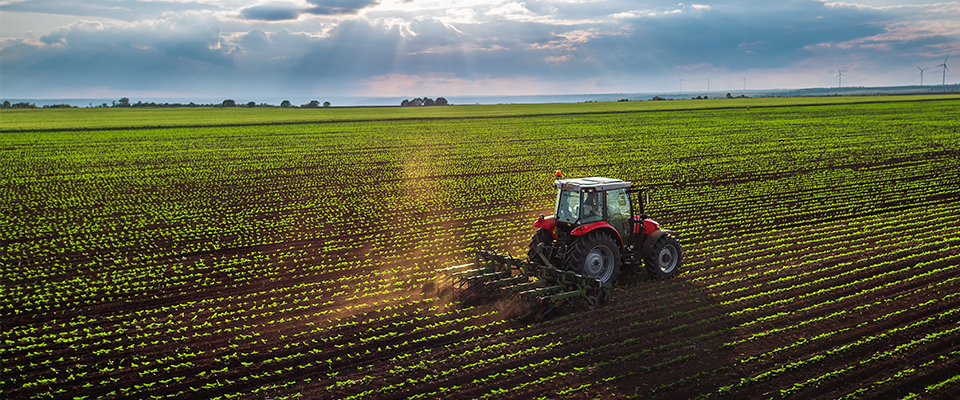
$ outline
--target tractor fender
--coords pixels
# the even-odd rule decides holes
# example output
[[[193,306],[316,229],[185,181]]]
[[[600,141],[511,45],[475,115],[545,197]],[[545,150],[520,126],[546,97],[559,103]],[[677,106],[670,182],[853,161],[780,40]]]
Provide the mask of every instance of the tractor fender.
[[[636,234],[641,234],[641,227],[644,235],[650,235],[654,232],[658,230],[660,226],[659,223],[649,218],[641,219],[641,216],[634,216],[633,233]]]
[[[650,234],[644,242],[641,249],[641,256],[645,259],[651,254],[652,248],[663,235],[668,233],[672,233],[672,231],[664,229],[660,229]]]
[[[547,216],[545,217],[541,214],[537,220],[533,225],[534,227],[539,228],[545,229],[551,231],[553,231],[557,223],[554,215]]]
[[[576,236],[583,236],[595,230],[607,230],[611,232],[618,244],[623,250],[623,241],[618,231],[606,221],[598,221],[578,226],[571,231],[571,235]]]

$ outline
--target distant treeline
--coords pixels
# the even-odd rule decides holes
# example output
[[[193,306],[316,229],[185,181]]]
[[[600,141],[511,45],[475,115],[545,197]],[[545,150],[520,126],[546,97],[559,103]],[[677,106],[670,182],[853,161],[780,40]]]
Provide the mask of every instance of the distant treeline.
[[[13,103],[9,101],[4,101],[0,107],[6,109],[32,109],[41,108],[32,103],[23,102]],[[43,105],[42,108],[78,108],[78,107],[67,104],[55,104],[51,105]]]
[[[121,107],[151,107],[155,108],[160,107],[243,107],[247,108],[264,107],[298,108],[298,106],[293,106],[289,100],[283,100],[279,106],[265,103],[257,103],[252,101],[245,104],[237,104],[236,100],[227,99],[220,103],[200,104],[192,102],[186,104],[180,103],[166,103],[144,102],[138,101],[135,103],[131,103],[129,98],[125,97],[116,101],[112,101],[111,104],[104,103],[91,107],[96,108]],[[21,102],[13,104],[9,101],[2,102],[2,108],[36,109],[40,107],[33,103]],[[309,103],[300,105],[299,108],[324,108],[332,106],[330,102],[326,101],[321,104],[318,100],[313,100]],[[41,108],[80,108],[67,104],[56,104],[54,105],[45,105]]]
[[[298,108],[288,100],[283,100],[279,106],[266,103],[258,103],[251,101],[245,104],[238,104],[234,99],[228,99],[224,100],[220,103],[200,104],[192,102],[186,104],[178,103],[164,103],[144,102],[130,103],[130,99],[123,97],[119,101],[115,101],[109,107],[241,107],[250,108],[265,107]],[[331,103],[327,101],[321,104],[317,99],[310,102],[299,106],[301,108],[313,108],[330,107]],[[99,107],[107,107],[109,106],[105,103]]]
[[[750,98],[747,96],[742,94],[738,96],[733,96],[731,93],[727,93],[725,98],[731,99]],[[649,99],[655,101],[674,100],[669,98],[663,98],[659,96],[655,96]],[[710,99],[710,97],[706,95],[691,97],[691,100]],[[720,96],[716,96],[715,99],[719,99],[724,98]],[[627,101],[631,100],[625,99],[621,99],[620,102]]]
[[[439,97],[435,100],[431,99],[427,97],[421,98],[415,98],[412,100],[404,99],[400,105],[404,107],[434,106],[444,106],[449,105],[448,101],[443,97]]]

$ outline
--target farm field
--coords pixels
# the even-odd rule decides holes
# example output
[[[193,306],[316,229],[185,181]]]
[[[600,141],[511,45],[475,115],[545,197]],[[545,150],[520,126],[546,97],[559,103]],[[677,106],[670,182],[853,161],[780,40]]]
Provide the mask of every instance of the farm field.
[[[247,110],[4,110],[0,115],[0,190],[2,378],[0,397],[13,399],[228,398],[282,399],[587,398],[744,398],[859,399],[954,398],[960,381],[960,95],[830,99],[767,99],[610,103],[550,106],[516,105],[422,109]],[[550,214],[555,195],[550,185],[558,168],[568,177],[610,176],[649,186],[654,201],[650,216],[678,234],[683,244],[685,265],[677,278],[658,282],[638,273],[622,276],[607,307],[585,312],[573,308],[545,322],[521,317],[506,300],[471,306],[458,303],[439,269],[470,260],[472,250],[486,247],[523,255],[538,214]]]

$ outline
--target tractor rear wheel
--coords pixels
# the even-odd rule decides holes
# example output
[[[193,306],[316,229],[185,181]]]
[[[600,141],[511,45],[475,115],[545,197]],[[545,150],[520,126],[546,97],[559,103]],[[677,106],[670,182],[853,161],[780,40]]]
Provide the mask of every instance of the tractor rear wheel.
[[[545,247],[553,242],[553,235],[549,230],[540,228],[531,240],[527,255],[529,260],[534,263],[542,265],[548,264],[542,259],[537,251],[538,245],[543,244]],[[549,257],[549,255],[545,254],[544,255]]]
[[[568,254],[564,263],[564,268],[585,276],[592,277],[606,283],[614,283],[617,279],[620,272],[621,255],[617,243],[607,234],[598,231],[594,231],[581,238],[574,243],[572,251]]]
[[[681,248],[678,240],[670,234],[663,234],[657,241],[652,248],[650,253],[645,261],[648,272],[655,278],[663,279],[672,277],[677,274],[682,262],[681,255]]]

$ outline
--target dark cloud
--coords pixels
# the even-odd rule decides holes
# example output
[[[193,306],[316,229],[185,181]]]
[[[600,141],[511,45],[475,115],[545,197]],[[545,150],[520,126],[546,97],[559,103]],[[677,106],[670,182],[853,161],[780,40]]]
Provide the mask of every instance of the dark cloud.
[[[314,41],[308,50],[293,67],[292,73],[299,78],[334,76],[357,79],[369,76],[387,73],[398,67],[397,63],[403,63],[403,52],[402,37],[399,26],[385,26],[381,24],[372,24],[365,21],[353,20],[342,22],[323,39]]]
[[[293,20],[298,18],[302,14],[325,15],[341,15],[356,14],[359,10],[379,4],[379,0],[307,0],[308,3],[313,5],[312,7],[302,8],[290,3],[273,3],[251,6],[240,10],[241,17],[248,20],[275,21]]]
[[[199,39],[175,40],[161,40],[154,43],[155,48],[161,51],[168,56],[228,67],[233,65],[233,60],[229,50],[224,50],[210,49],[210,42],[197,38]]]
[[[40,42],[54,45],[39,46],[31,45],[27,39],[5,40],[0,74],[5,90],[21,91],[44,87],[65,90],[81,87],[123,87],[132,90],[165,90],[182,85],[188,89],[193,85],[184,83],[186,77],[215,80],[229,79],[233,67],[234,48],[224,41],[218,28],[195,20],[166,20],[160,24],[122,28],[105,27],[98,23],[80,22],[40,38]],[[9,50],[7,43],[16,43]]]
[[[290,20],[295,19],[300,15],[301,10],[289,4],[268,4],[249,7],[240,10],[240,13],[243,18],[251,20],[274,21]]]
[[[160,49],[117,45],[94,52],[79,47],[65,46],[61,48],[51,48],[33,49],[29,58],[6,62],[1,72],[5,91],[9,90],[14,93],[37,93],[78,90],[91,87],[108,87],[127,90],[195,92],[203,87],[203,81],[213,82],[234,77],[229,68],[185,57],[172,57]]]
[[[145,18],[152,18],[165,13],[177,13],[189,11],[218,11],[224,9],[220,6],[195,2],[165,1],[113,0],[31,0],[33,1],[10,2],[3,5],[3,13],[23,12],[65,15],[87,17],[103,17],[127,21],[132,21]]]
[[[308,8],[305,12],[318,15],[331,15],[356,14],[359,10],[379,4],[379,0],[307,0],[307,2],[314,5],[314,7]]]
[[[603,64],[625,68],[629,65],[646,69],[645,66],[678,67],[705,63],[714,68],[737,69],[780,67],[807,57],[806,46],[828,41],[844,41],[880,33],[885,29],[877,23],[882,17],[871,11],[853,13],[844,11],[829,12],[821,2],[778,2],[776,7],[760,4],[749,9],[724,5],[700,10],[691,10],[651,17],[624,18],[627,30],[624,34],[604,35],[578,48],[577,55],[603,60]]]

